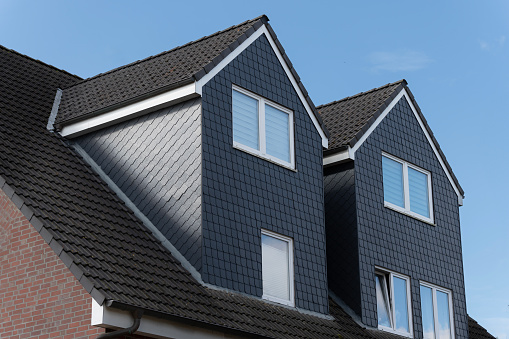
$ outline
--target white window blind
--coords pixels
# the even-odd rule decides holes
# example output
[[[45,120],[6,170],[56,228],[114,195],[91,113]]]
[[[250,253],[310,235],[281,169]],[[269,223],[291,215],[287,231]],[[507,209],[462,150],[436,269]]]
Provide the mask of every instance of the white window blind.
[[[259,119],[258,108],[258,101],[237,91],[233,91],[233,140],[244,145],[254,149],[259,149],[259,130],[258,123]]]
[[[275,108],[269,105],[265,105],[266,141],[266,149],[267,154],[290,163],[290,142],[289,119],[289,114]]]
[[[293,252],[291,239],[269,232],[263,231],[261,240],[262,246],[262,269],[263,291],[263,298],[289,305],[293,305]]]
[[[392,208],[398,211],[428,222],[433,222],[433,217],[431,193],[431,175],[429,172],[419,168],[407,162],[390,155],[384,153],[382,158],[383,185],[385,206]]]
[[[237,148],[284,166],[293,169],[295,168],[294,136],[293,119],[293,112],[288,109],[252,93],[237,86],[233,86],[232,95],[233,146]]]

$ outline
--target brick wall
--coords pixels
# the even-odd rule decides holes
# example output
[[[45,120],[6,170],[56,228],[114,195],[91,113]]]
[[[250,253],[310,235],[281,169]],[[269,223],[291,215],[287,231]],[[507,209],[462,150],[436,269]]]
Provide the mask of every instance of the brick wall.
[[[91,298],[49,246],[5,194],[0,189],[0,335],[1,339],[12,338],[94,338],[105,330],[90,326],[91,314]]]

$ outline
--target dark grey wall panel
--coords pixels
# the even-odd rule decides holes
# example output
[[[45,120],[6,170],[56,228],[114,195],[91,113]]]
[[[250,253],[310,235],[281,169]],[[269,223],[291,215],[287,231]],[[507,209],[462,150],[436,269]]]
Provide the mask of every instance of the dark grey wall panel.
[[[322,148],[320,136],[304,108],[265,36],[261,36],[203,87],[203,258],[202,278],[209,283],[256,296],[262,296],[261,257],[261,229],[265,228],[290,237],[294,239],[295,297],[297,307],[323,313],[328,311],[323,194]],[[232,147],[232,84],[238,85],[293,110],[295,115],[295,136],[296,172],[282,167]]]
[[[410,276],[412,297],[414,329],[415,338],[422,338],[419,285],[420,280],[444,287],[453,291],[453,300],[455,316],[455,330],[456,338],[468,338],[462,257],[458,198],[452,187],[419,125],[405,98],[402,98],[369,137],[356,153],[355,168],[356,196],[360,261],[360,278],[362,294],[362,319],[368,326],[377,326],[375,281],[374,270],[376,265]],[[384,207],[382,179],[382,150],[431,172],[435,226],[426,223]]]
[[[361,312],[360,303],[359,254],[357,226],[354,162],[329,167],[324,169],[325,211],[325,216],[327,247],[327,260],[329,288],[360,316]]]
[[[191,263],[199,271],[201,267],[201,99],[195,99],[82,136],[76,140],[131,200]]]

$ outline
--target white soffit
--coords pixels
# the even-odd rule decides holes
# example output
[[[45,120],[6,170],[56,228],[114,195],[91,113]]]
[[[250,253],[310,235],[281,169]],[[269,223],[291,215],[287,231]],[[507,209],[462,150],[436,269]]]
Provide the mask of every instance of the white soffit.
[[[64,126],[60,134],[66,137],[72,138],[140,115],[152,112],[160,108],[169,106],[196,96],[201,96],[203,86],[232,61],[251,44],[263,34],[265,35],[278,58],[314,125],[321,137],[323,147],[328,148],[328,139],[304,96],[284,59],[271,36],[266,26],[263,25],[242,43],[201,79],[195,82],[146,99],[81,121]]]
[[[205,339],[241,339],[239,337],[223,333],[224,332],[215,331],[174,321],[144,315],[141,319],[140,325],[135,334],[150,336],[155,336],[159,338],[186,339],[200,338]],[[134,319],[130,312],[121,310],[114,308],[99,305],[96,301],[92,299],[92,306],[91,325],[105,328],[120,329],[124,329],[132,326]]]
[[[375,121],[356,143],[354,146],[340,153],[324,157],[324,165],[328,165],[344,161],[347,159],[355,160],[355,153],[392,109],[399,101],[403,96],[405,98],[411,108],[413,113],[435,154],[446,175],[458,197],[458,202],[460,206],[463,205],[463,198],[457,186],[452,177],[452,176],[438,150],[426,128],[406,90],[403,88],[388,106],[384,110]]]
[[[152,112],[160,108],[167,107],[182,101],[190,99],[197,96],[195,89],[195,83],[186,85],[132,104],[77,122],[64,126],[59,134],[65,137],[75,137],[131,118]]]

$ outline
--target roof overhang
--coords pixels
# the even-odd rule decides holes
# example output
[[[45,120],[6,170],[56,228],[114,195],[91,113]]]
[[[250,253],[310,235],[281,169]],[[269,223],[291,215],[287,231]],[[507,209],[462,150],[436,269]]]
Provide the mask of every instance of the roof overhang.
[[[142,115],[147,114],[156,110],[196,97],[201,96],[203,87],[216,75],[257,39],[262,35],[265,35],[292,84],[298,96],[314,125],[321,137],[323,147],[328,148],[328,138],[306,97],[308,93],[304,93],[298,81],[291,70],[292,66],[288,64],[287,60],[276,43],[266,24],[264,24],[222,59],[213,67],[209,70],[205,68],[206,74],[198,80],[182,86],[135,102],[118,107],[112,108],[99,114],[92,114],[87,118],[82,119],[78,121],[63,122],[60,130],[60,134],[65,137],[72,138]]]
[[[155,336],[159,338],[186,339],[197,338],[209,339],[232,338],[241,338],[230,334],[227,336],[222,332],[207,328],[173,320],[160,318],[148,315],[143,315],[138,330],[134,333],[138,335]],[[94,326],[112,329],[122,329],[130,327],[133,323],[133,317],[129,311],[98,304],[95,300],[92,299],[92,308],[91,325]]]
[[[323,162],[324,166],[328,166],[348,161],[355,160],[355,154],[356,152],[392,109],[400,100],[401,98],[405,98],[411,108],[413,113],[428,141],[433,151],[458,197],[458,204],[462,206],[464,197],[461,190],[458,186],[453,178],[453,173],[447,165],[445,160],[439,151],[422,118],[414,104],[411,96],[405,87],[401,89],[401,90],[363,134],[361,137],[345,149],[341,150],[338,152],[324,157]]]

